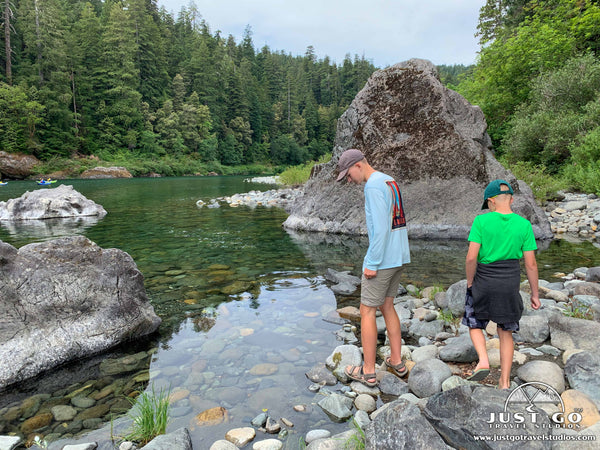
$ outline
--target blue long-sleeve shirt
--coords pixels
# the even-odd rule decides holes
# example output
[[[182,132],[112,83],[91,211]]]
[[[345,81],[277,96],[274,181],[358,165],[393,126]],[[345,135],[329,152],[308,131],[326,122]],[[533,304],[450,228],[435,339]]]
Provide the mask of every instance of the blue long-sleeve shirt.
[[[369,178],[364,188],[366,222],[369,241],[369,246],[363,262],[363,269],[377,270],[398,267],[410,262],[410,256],[405,217],[400,190],[392,177],[376,171]]]

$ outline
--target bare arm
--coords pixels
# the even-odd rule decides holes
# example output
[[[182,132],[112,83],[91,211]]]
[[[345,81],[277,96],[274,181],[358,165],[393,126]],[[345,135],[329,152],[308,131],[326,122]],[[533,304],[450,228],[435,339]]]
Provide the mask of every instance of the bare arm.
[[[531,288],[531,305],[533,309],[539,309],[541,305],[539,298],[538,285],[538,273],[537,264],[534,251],[524,251],[523,253],[527,277]]]
[[[477,258],[481,244],[473,242],[470,242],[467,255],[465,264],[467,281],[467,287],[469,288],[472,286],[477,267]]]

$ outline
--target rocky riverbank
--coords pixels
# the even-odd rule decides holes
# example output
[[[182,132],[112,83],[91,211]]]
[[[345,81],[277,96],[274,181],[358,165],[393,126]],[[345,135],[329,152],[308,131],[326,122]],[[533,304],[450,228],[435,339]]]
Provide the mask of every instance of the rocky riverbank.
[[[511,390],[501,391],[495,388],[499,374],[499,344],[493,323],[487,329],[487,344],[492,369],[489,377],[478,383],[466,381],[465,373],[475,365],[477,357],[465,327],[460,324],[466,286],[464,279],[444,290],[437,287],[417,288],[411,285],[401,287],[394,305],[400,317],[404,341],[402,354],[409,371],[408,377],[401,379],[388,372],[382,362],[389,353],[383,318],[378,316],[378,387],[370,388],[346,378],[342,368],[350,364],[361,364],[362,356],[358,341],[359,311],[355,306],[346,306],[337,310],[339,329],[336,333],[339,343],[329,356],[306,373],[315,401],[290,407],[288,417],[271,417],[267,397],[246,426],[231,429],[210,446],[210,450],[259,449],[281,449],[290,443],[294,415],[316,408],[321,408],[332,423],[351,421],[347,431],[333,435],[325,422],[302,434],[300,440],[311,450],[358,448],[352,444],[364,439],[367,448],[380,449],[415,448],[471,448],[479,436],[498,436],[510,448],[522,447],[523,436],[541,444],[534,448],[570,449],[593,449],[600,438],[600,381],[596,375],[600,370],[600,358],[597,351],[600,341],[600,267],[581,268],[567,274],[556,274],[556,279],[539,281],[543,307],[538,312],[526,307],[516,341]],[[14,403],[0,410],[0,428],[13,435],[0,437],[0,449],[11,449],[38,433],[50,441],[93,430],[109,417],[125,413],[131,404],[124,398],[142,389],[149,379],[148,365],[153,350],[122,358],[109,358],[101,364],[99,378],[92,383],[75,384],[59,393],[37,396]],[[198,406],[185,389],[177,388],[171,393],[172,417],[185,415]],[[330,270],[326,275],[334,291],[349,294],[358,289],[355,276]],[[220,405],[202,411],[193,418],[197,427],[227,422],[228,409]],[[170,450],[192,449],[186,429],[175,431]],[[527,409],[512,398],[526,383],[533,406]],[[267,375],[276,369],[276,364],[263,364],[250,369],[251,373]],[[521,286],[524,304],[529,305],[529,285],[525,281]],[[114,435],[120,435],[126,420],[116,419]],[[130,373],[130,380],[112,379],[118,373]],[[536,401],[536,386],[544,388],[542,401]],[[120,448],[134,448],[131,442],[122,442]],[[98,443],[90,442],[88,448],[95,449]],[[201,375],[202,367],[194,368]]]

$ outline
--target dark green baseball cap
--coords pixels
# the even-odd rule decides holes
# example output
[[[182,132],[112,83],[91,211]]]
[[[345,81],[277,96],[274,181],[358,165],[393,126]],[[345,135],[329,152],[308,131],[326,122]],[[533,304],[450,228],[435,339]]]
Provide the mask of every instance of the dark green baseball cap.
[[[496,196],[502,194],[509,194],[513,195],[514,193],[512,188],[510,184],[505,180],[497,179],[489,183],[484,192],[484,199],[483,204],[481,209],[488,209],[488,199]],[[504,185],[508,187],[508,190],[502,190],[500,186]]]

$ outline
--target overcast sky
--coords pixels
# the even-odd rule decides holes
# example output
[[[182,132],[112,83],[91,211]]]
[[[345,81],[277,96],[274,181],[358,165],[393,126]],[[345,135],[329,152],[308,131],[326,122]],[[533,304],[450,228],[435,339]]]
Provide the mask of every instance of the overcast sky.
[[[303,55],[309,45],[313,46],[318,59],[328,56],[338,64],[342,63],[346,54],[363,55],[377,66],[382,68],[414,57],[428,59],[435,64],[473,64],[478,50],[477,40],[474,36],[478,22],[479,10],[487,0],[194,0],[203,19],[209,24],[212,35],[219,29],[224,37],[232,34],[239,44],[246,25],[251,25],[254,46],[259,49],[266,44],[273,52],[282,50],[293,55]],[[159,7],[163,6],[176,17],[182,6],[188,6],[191,0],[158,0]]]

